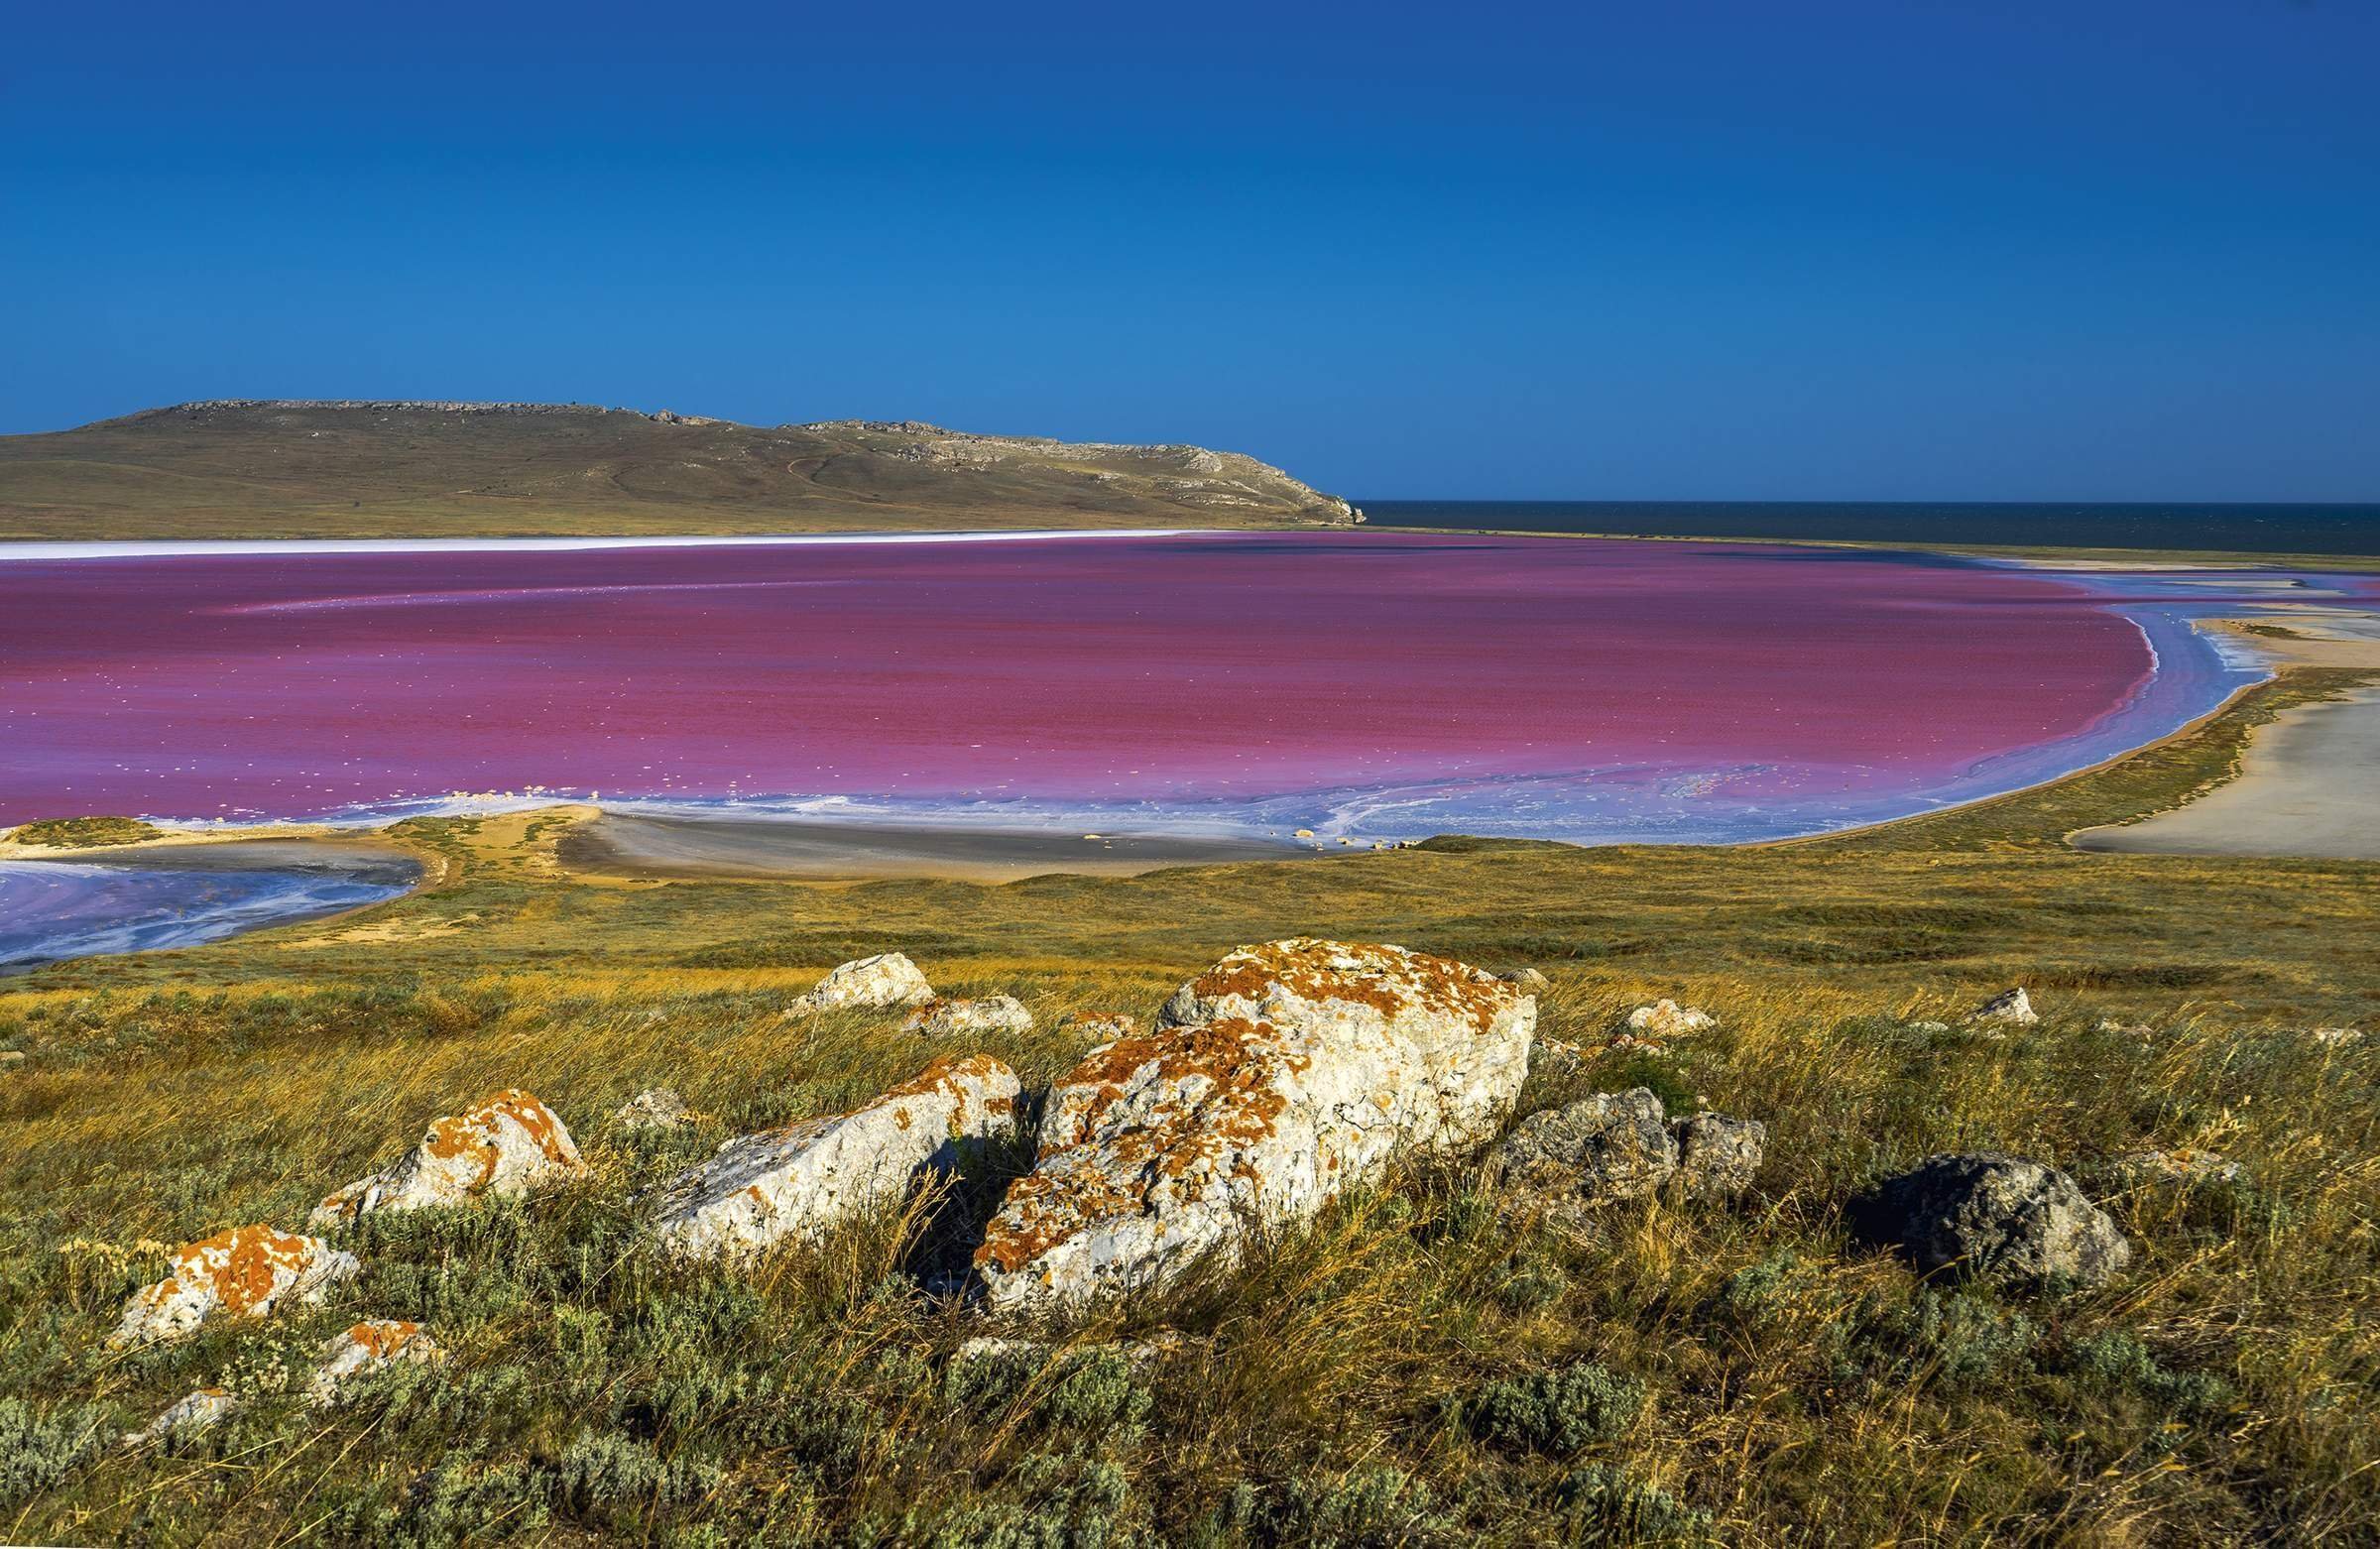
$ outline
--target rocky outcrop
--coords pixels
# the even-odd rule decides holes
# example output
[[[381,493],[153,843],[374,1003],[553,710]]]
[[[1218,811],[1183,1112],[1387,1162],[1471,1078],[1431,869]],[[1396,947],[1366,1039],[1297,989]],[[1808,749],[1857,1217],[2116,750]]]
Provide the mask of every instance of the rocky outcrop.
[[[2070,1176],[2041,1162],[1996,1152],[1934,1155],[1854,1201],[1849,1214],[1853,1229],[1866,1242],[1897,1248],[1924,1274],[1947,1270],[2018,1285],[2070,1283],[2091,1286],[2106,1283],[2129,1264],[2133,1251],[2110,1218],[2087,1199]]]
[[[1012,996],[1001,995],[978,999],[931,1000],[917,1007],[903,1023],[902,1030],[939,1038],[998,1032],[1014,1033],[1029,1032],[1035,1023],[1031,1012]]]
[[[2025,989],[2018,986],[1993,997],[1967,1013],[1963,1020],[1968,1024],[1988,1026],[2032,1026],[2040,1019]]]
[[[251,1225],[224,1232],[179,1249],[166,1277],[133,1294],[109,1343],[120,1348],[179,1338],[218,1318],[260,1318],[292,1302],[308,1304],[319,1301],[333,1285],[354,1275],[360,1266],[356,1257],[312,1237],[280,1232],[266,1225]]]
[[[691,1122],[691,1113],[682,1099],[672,1088],[651,1088],[639,1092],[613,1113],[613,1120],[622,1128],[630,1131],[672,1130],[680,1128]]]
[[[1716,1024],[1716,1018],[1699,1009],[1680,1006],[1675,1000],[1663,999],[1651,1004],[1637,1007],[1624,1018],[1627,1030],[1641,1038],[1659,1041],[1678,1038],[1707,1030]]]
[[[336,1401],[345,1385],[357,1377],[400,1364],[430,1364],[445,1360],[445,1350],[416,1321],[378,1319],[357,1323],[324,1343],[321,1362],[309,1378],[307,1390],[309,1401],[320,1405]]]
[[[825,976],[815,988],[791,1002],[786,1011],[788,1015],[840,1010],[877,1009],[910,1006],[934,1000],[933,990],[912,961],[902,953],[892,952],[842,964]]]
[[[418,1146],[391,1167],[348,1184],[324,1199],[308,1217],[309,1228],[333,1228],[371,1213],[464,1204],[490,1197],[518,1197],[535,1186],[584,1172],[586,1166],[560,1118],[528,1092],[507,1089],[463,1112],[433,1120]]]
[[[672,1251],[697,1256],[749,1254],[790,1238],[813,1238],[861,1214],[899,1201],[920,1169],[953,1170],[969,1149],[1013,1132],[1019,1084],[1013,1072],[996,1060],[982,1056],[937,1059],[916,1076],[852,1112],[813,1119],[729,1141],[708,1161],[680,1175],[663,1188],[655,1225],[660,1239]]]
[[[1349,1184],[1375,1174],[1398,1149],[1449,1150],[1484,1142],[1507,1115],[1525,1073],[1536,1014],[1535,1001],[1472,967],[1395,948],[1299,939],[1237,950],[1172,996],[1152,1031],[1100,1044],[1048,1094],[1034,1170],[1013,1186],[975,1258],[996,1307],[1063,1304],[1167,1280],[1207,1252],[1234,1252],[1248,1226],[1304,1220]]]

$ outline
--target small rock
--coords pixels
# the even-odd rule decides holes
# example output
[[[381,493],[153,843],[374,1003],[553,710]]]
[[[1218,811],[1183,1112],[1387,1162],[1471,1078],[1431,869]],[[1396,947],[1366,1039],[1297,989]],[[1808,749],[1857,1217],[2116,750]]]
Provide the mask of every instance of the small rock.
[[[1952,1031],[1950,1023],[1939,1020],[1927,1019],[1913,1021],[1906,1024],[1913,1031],[1930,1034],[1943,1034]]]
[[[1071,1015],[1063,1024],[1068,1031],[1103,1042],[1133,1035],[1137,1030],[1136,1021],[1130,1016],[1119,1013],[1092,1013]]]
[[[307,1225],[318,1230],[354,1220],[365,1214],[463,1204],[486,1197],[518,1197],[536,1184],[585,1172],[585,1165],[563,1123],[549,1108],[528,1092],[507,1089],[461,1113],[433,1120],[418,1147],[387,1169],[349,1184],[324,1199],[308,1217]]]
[[[1507,972],[1498,976],[1500,981],[1514,986],[1525,993],[1537,993],[1549,990],[1551,983],[1547,976],[1533,967],[1525,967]]]
[[[1597,1094],[1564,1107],[1531,1115],[1491,1151],[1489,1160],[1507,1186],[1544,1195],[1562,1211],[1641,1197],[1657,1189],[1678,1167],[1678,1153],[1660,1098],[1646,1087],[1619,1094]]]
[[[416,1322],[384,1319],[360,1322],[324,1343],[322,1364],[314,1370],[308,1385],[309,1401],[323,1405],[335,1400],[344,1384],[358,1375],[382,1370],[398,1363],[428,1364],[444,1360],[445,1350]]]
[[[1960,1272],[2010,1283],[2036,1285],[2060,1280],[2094,1286],[2108,1282],[2129,1263],[2133,1251],[2110,1218],[2090,1202],[2071,1177],[2040,1162],[1996,1152],[1934,1155],[1854,1201],[1849,1212],[1853,1228],[1865,1241],[1899,1248],[1924,1274],[1956,1267]]]
[[[1153,1031],[1101,1044],[1049,1091],[1034,1170],[1012,1187],[974,1259],[995,1307],[1059,1305],[1163,1283],[1209,1252],[1236,1253],[1250,1230],[1309,1219],[1349,1184],[1374,1176],[1397,1155],[1467,1149],[1494,1132],[1526,1074],[1536,1003],[1476,968],[1395,948],[1302,938],[1238,949],[1173,995]]]
[[[2167,1181],[2180,1183],[2232,1182],[2241,1177],[2242,1167],[2213,1151],[2190,1147],[2177,1147],[2171,1150],[2150,1148],[2133,1151],[2118,1157],[2115,1164],[2118,1170],[2140,1181]]]
[[[110,1342],[117,1348],[178,1338],[216,1317],[245,1318],[266,1316],[288,1301],[309,1304],[320,1301],[334,1283],[350,1278],[360,1269],[359,1259],[317,1239],[254,1225],[233,1229],[184,1247],[176,1253],[168,1276],[134,1293]]]
[[[1531,1072],[1542,1069],[1556,1076],[1572,1076],[1583,1068],[1589,1056],[1587,1051],[1576,1043],[1550,1037],[1541,1036],[1534,1041]]]
[[[220,1387],[197,1388],[166,1407],[148,1426],[125,1436],[122,1445],[129,1448],[164,1442],[193,1435],[216,1426],[231,1416],[239,1406],[238,1401]]]
[[[919,1074],[859,1109],[730,1140],[709,1160],[665,1184],[655,1230],[671,1251],[694,1256],[744,1255],[790,1238],[814,1239],[841,1222],[901,1199],[920,1169],[953,1170],[968,1149],[1012,1132],[1019,1082],[1011,1068],[987,1056],[937,1058]]]
[[[691,1112],[675,1090],[663,1087],[644,1089],[615,1111],[612,1117],[622,1128],[632,1131],[673,1130],[691,1123]]]
[[[1670,1128],[1678,1149],[1678,1176],[1689,1198],[1716,1198],[1739,1194],[1748,1188],[1764,1159],[1765,1125],[1757,1121],[1733,1119],[1707,1113],[1676,1121]]]
[[[1626,1016],[1626,1026],[1630,1032],[1653,1039],[1676,1038],[1707,1030],[1716,1024],[1716,1018],[1698,1009],[1683,1007],[1673,1000],[1663,999],[1652,1004],[1636,1008]]]
[[[2155,1029],[2147,1023],[2126,1023],[2114,1018],[2100,1018],[2095,1025],[2095,1030],[2103,1034],[2132,1036],[2146,1038],[2154,1035]]]
[[[1648,1038],[1640,1037],[1631,1032],[1623,1030],[1612,1035],[1605,1045],[1606,1052],[1650,1054],[1657,1055],[1666,1053],[1666,1045]]]
[[[2360,1040],[2363,1036],[2361,1029],[2339,1026],[2312,1028],[2311,1036],[2316,1042],[2327,1047],[2342,1047]]]
[[[1146,1338],[1068,1347],[1036,1340],[984,1336],[967,1339],[952,1356],[953,1364],[1014,1360],[1044,1363],[1053,1358],[1079,1359],[1101,1354],[1115,1354],[1134,1369],[1144,1369],[1190,1349],[1192,1342],[1178,1332],[1167,1330]]]
[[[931,987],[911,960],[901,953],[892,952],[842,964],[825,976],[814,989],[795,999],[786,1010],[787,1016],[834,1010],[877,1009],[910,1006],[934,999]]]
[[[27,1055],[21,1050],[0,1050],[0,1065],[16,1065],[26,1061]]]
[[[917,1007],[903,1023],[902,1030],[937,1037],[1003,1032],[1019,1033],[1031,1031],[1034,1021],[1031,1012],[1012,996],[1001,995],[980,999],[932,1000]]]
[[[2007,990],[1985,1002],[1966,1014],[1964,1020],[1968,1023],[1998,1024],[2030,1026],[2040,1021],[2025,989],[2019,987]]]

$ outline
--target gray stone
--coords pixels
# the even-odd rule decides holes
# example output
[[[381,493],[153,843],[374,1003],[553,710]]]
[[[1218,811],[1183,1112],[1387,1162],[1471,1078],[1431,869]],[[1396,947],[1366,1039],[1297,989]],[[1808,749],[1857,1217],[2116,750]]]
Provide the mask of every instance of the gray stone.
[[[1678,1167],[1678,1152],[1659,1097],[1646,1087],[1619,1094],[1598,1094],[1563,1107],[1530,1116],[1493,1149],[1489,1160],[1507,1186],[1548,1196],[1560,1206],[1573,1207],[1639,1198],[1656,1190]]]
[[[1748,1188],[1764,1159],[1765,1125],[1757,1121],[1733,1119],[1715,1114],[1701,1114],[1676,1122],[1671,1128],[1678,1149],[1678,1175],[1688,1198],[1716,1198],[1738,1194]]]
[[[2110,1218],[2088,1200],[2071,1176],[2040,1162],[2000,1152],[1935,1155],[1854,1200],[1849,1214],[1854,1231],[1867,1242],[1899,1249],[1922,1273],[1947,1270],[2021,1286],[2068,1282],[2089,1286],[2107,1283],[2129,1263],[2133,1251]]]

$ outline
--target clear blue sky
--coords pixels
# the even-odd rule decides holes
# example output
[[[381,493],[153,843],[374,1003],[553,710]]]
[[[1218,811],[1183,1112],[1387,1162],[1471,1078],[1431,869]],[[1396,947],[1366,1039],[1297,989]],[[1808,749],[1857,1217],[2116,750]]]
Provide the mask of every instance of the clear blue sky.
[[[2367,0],[1647,0],[1625,5],[737,5],[210,6],[16,7],[0,49],[0,432],[54,428],[164,402],[221,396],[583,400],[775,421],[858,416],[1107,439],[1188,440],[1248,450],[1358,497],[2380,500],[2380,7]]]

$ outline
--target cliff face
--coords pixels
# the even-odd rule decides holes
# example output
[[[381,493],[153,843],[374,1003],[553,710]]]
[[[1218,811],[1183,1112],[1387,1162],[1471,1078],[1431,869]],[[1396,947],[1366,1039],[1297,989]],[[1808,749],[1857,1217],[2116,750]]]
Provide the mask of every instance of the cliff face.
[[[72,538],[737,533],[1056,527],[1276,527],[1360,522],[1355,508],[1250,456],[1185,445],[1140,446],[965,433],[913,421],[841,421],[763,427],[686,415],[559,405],[349,401],[212,401],[153,410],[60,432],[0,438],[0,537]]]

